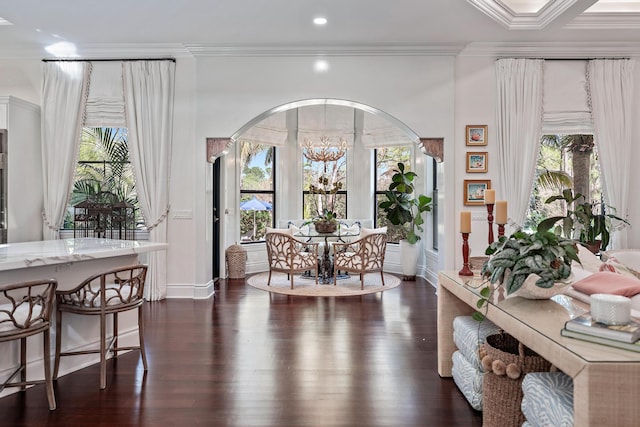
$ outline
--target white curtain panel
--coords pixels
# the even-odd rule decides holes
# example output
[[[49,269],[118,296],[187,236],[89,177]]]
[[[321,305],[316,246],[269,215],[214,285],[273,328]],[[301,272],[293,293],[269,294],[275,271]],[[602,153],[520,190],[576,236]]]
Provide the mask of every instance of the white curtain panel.
[[[607,203],[616,208],[616,215],[623,218],[627,217],[628,211],[629,197],[632,137],[633,118],[633,71],[634,63],[630,60],[623,59],[619,60],[590,60],[588,66],[588,76],[595,133],[594,139],[598,149],[602,174],[604,182],[604,191]],[[627,248],[627,228],[625,227],[612,235],[612,248]]]
[[[43,62],[42,107],[41,127],[42,137],[42,158],[44,198],[43,209],[43,239],[54,240],[59,238],[59,228],[61,227],[72,187],[83,120],[88,90],[89,75],[91,66],[88,62]]]
[[[542,113],[543,71],[544,61],[535,59],[508,59],[499,59],[496,63],[497,90],[496,137],[499,173],[499,181],[492,184],[497,190],[497,198],[507,200],[509,208],[509,219],[521,225],[524,221],[534,180],[541,131]]]
[[[175,62],[168,61],[133,61],[123,62],[123,72],[125,109],[128,131],[128,140],[136,181],[138,196],[146,225],[150,232],[150,241],[166,243],[167,237],[167,218],[169,211],[169,188],[172,146],[172,135],[175,75]],[[149,254],[148,261],[149,269],[144,297],[148,300],[158,300],[166,298],[166,251],[156,251]]]

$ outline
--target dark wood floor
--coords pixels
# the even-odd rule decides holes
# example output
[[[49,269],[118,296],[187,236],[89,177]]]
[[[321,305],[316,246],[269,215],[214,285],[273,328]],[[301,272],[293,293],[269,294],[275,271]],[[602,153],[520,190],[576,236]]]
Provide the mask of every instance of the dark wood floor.
[[[217,287],[215,301],[171,300],[147,304],[145,308],[147,349],[150,371],[145,375],[137,354],[127,353],[108,365],[108,389],[100,391],[97,364],[58,379],[55,388],[58,410],[49,412],[44,387],[40,386],[0,399],[0,426],[310,426],[481,426],[481,414],[472,410],[451,379],[440,379],[436,366],[436,297],[433,287],[420,279],[385,292],[358,297],[323,298],[276,295],[252,288],[241,281],[222,282]]]

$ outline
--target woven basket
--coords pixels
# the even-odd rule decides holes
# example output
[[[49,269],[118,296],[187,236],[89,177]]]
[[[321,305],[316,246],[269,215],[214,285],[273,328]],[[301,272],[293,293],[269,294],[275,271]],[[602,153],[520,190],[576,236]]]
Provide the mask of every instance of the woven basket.
[[[478,271],[482,269],[483,265],[489,258],[488,256],[471,256],[473,257],[469,257],[469,262],[471,270],[478,270]]]
[[[332,233],[336,231],[337,227],[337,223],[333,222],[327,222],[319,221],[314,223],[315,230],[319,233]]]
[[[237,243],[228,247],[225,252],[226,268],[229,279],[241,279],[245,278],[245,274],[247,255],[246,249]]]
[[[521,411],[521,403],[523,396],[521,385],[525,375],[530,372],[544,372],[550,370],[551,364],[532,350],[526,347],[509,334],[502,333],[488,336],[484,345],[483,366],[487,371],[483,379],[483,427],[519,427],[524,423],[525,418]],[[507,367],[506,373],[502,370],[499,361],[503,362],[502,367]],[[516,379],[516,372],[520,372]]]

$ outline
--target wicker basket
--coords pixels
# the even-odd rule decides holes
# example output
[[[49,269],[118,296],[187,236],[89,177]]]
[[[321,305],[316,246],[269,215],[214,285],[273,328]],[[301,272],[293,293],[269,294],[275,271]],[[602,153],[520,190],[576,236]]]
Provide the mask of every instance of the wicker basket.
[[[551,364],[532,350],[526,347],[509,334],[502,333],[488,336],[484,345],[484,354],[482,361],[483,366],[487,372],[483,379],[483,427],[519,427],[524,423],[525,418],[521,411],[521,403],[523,396],[521,385],[525,375],[530,372],[544,372],[550,370]]]
[[[336,231],[337,227],[337,223],[335,222],[318,221],[313,224],[315,228],[318,233],[332,233]]]
[[[246,249],[237,243],[226,248],[225,254],[227,277],[230,279],[241,279],[245,278],[245,274],[247,255]]]
[[[470,269],[480,271],[482,268],[484,264],[489,258],[488,256],[471,256],[473,257],[469,257]]]

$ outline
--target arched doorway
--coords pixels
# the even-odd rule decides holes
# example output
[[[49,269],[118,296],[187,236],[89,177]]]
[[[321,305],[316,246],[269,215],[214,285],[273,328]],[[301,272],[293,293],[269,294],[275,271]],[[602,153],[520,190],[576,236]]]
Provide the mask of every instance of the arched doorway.
[[[252,140],[282,148],[287,147],[287,142],[291,143],[291,131],[312,133],[317,129],[309,129],[314,126],[298,126],[301,116],[309,123],[313,122],[325,132],[329,129],[343,134],[348,131],[342,122],[339,126],[330,120],[351,115],[350,134],[351,142],[371,148],[384,144],[411,145],[415,151],[417,157],[421,157],[420,172],[424,193],[427,189],[425,183],[433,181],[436,174],[432,173],[433,167],[425,166],[420,152],[425,153],[425,146],[435,147],[439,144],[426,144],[427,140],[432,143],[440,139],[440,153],[439,158],[441,162],[442,138],[420,138],[416,133],[400,120],[379,109],[358,102],[340,99],[323,99],[302,100],[283,104],[265,111],[249,121],[239,129],[219,147],[219,151],[223,150],[234,155],[235,143],[242,140]],[[220,232],[218,253],[221,257],[223,248],[235,243],[237,231],[240,227],[239,215],[226,215],[225,221],[217,222],[226,232]],[[219,200],[220,206],[214,206],[214,212],[237,212],[239,201],[236,189],[226,188],[229,197]],[[290,182],[283,193],[294,195],[302,193],[300,185]],[[298,159],[293,153],[286,163],[286,167],[293,170],[301,169]],[[294,217],[296,211],[301,211],[295,201],[293,207],[289,207],[287,217]],[[229,167],[238,162],[228,161],[223,163]],[[296,121],[291,121],[292,114],[296,114]],[[314,115],[318,116],[315,121],[308,118]],[[236,179],[228,178],[226,182],[232,182]],[[232,176],[228,170],[221,172]],[[436,211],[434,218],[439,218]]]

